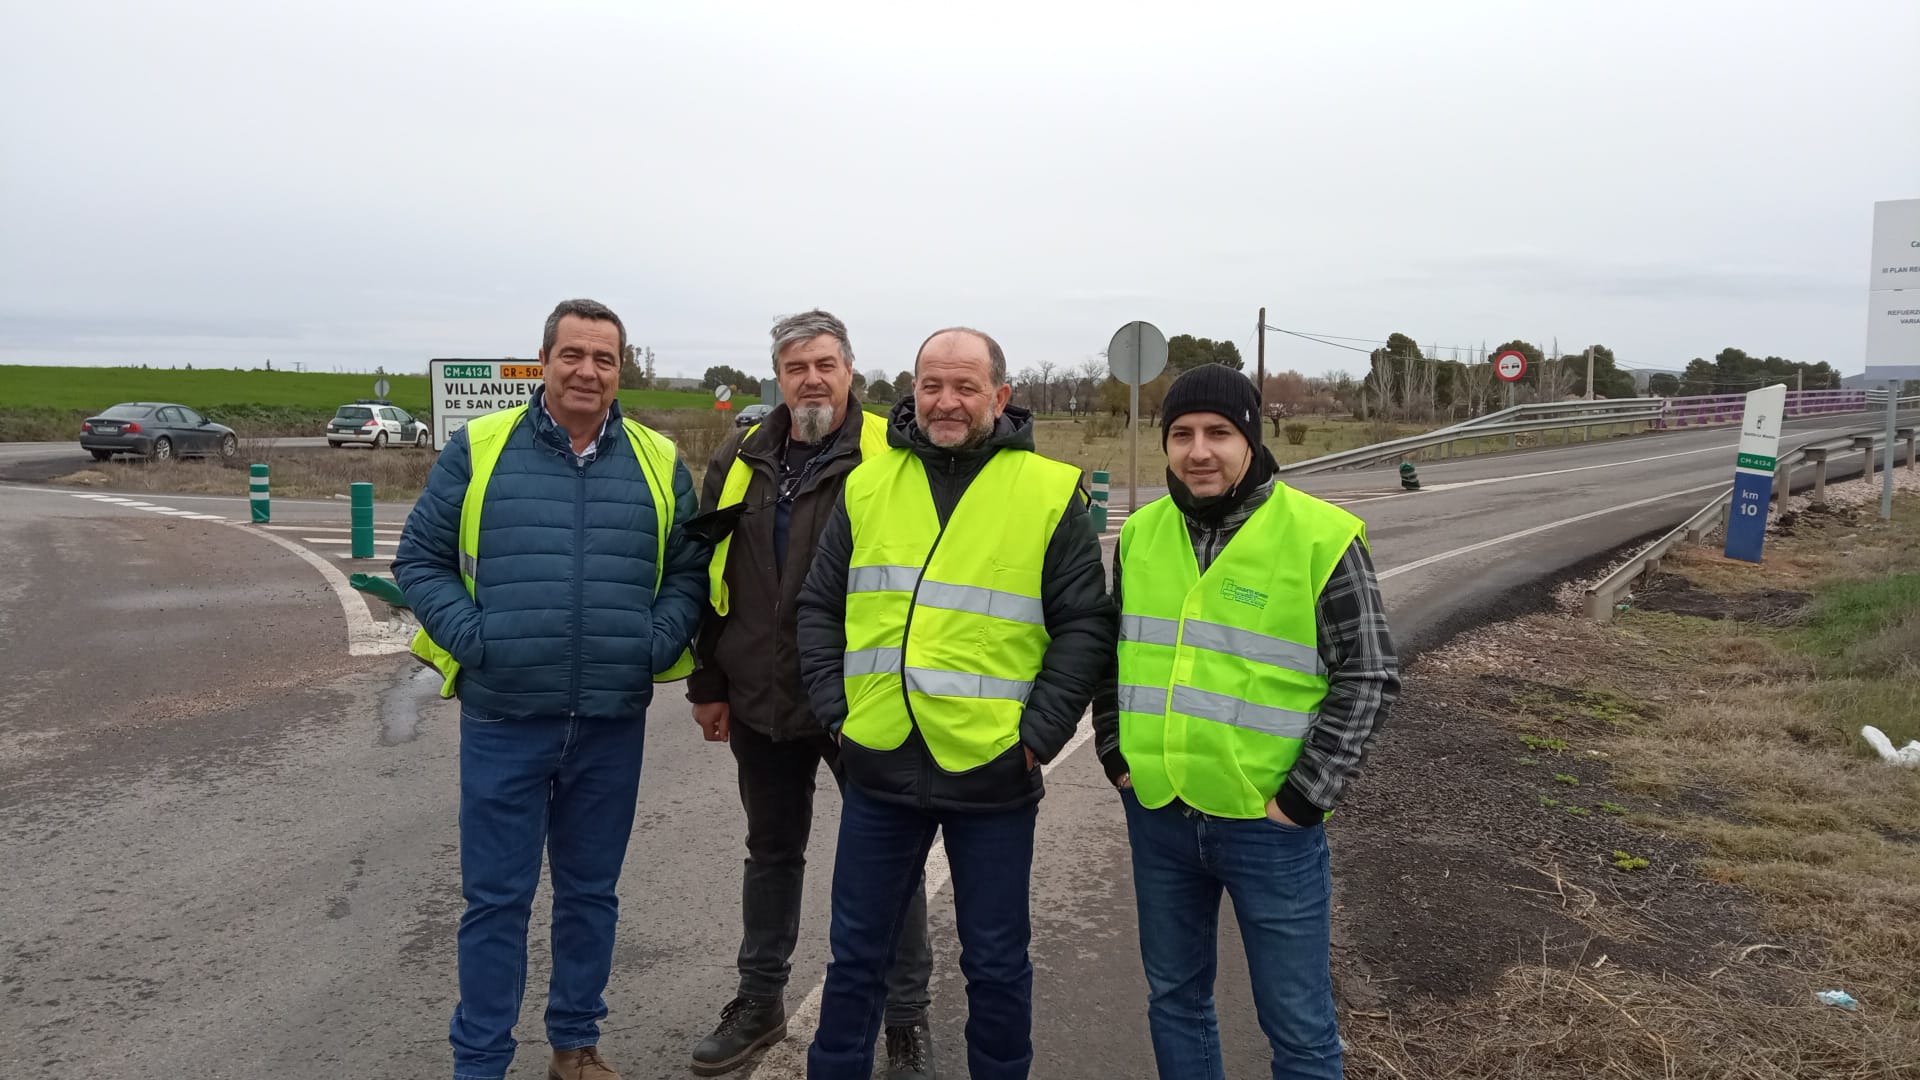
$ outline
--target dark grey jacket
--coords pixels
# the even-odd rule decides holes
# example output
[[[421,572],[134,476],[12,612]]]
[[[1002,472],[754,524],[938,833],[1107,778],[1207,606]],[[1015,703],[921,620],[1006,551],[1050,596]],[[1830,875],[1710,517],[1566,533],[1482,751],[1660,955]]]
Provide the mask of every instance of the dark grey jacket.
[[[840,754],[846,778],[879,799],[930,808],[984,811],[1007,809],[1037,801],[1044,793],[1040,768],[1027,769],[1022,744],[1043,764],[1057,755],[1072,737],[1117,646],[1118,617],[1106,591],[1100,548],[1083,492],[1074,496],[1050,539],[1042,563],[1042,605],[1050,640],[1020,723],[1021,743],[990,763],[964,773],[946,772],[933,760],[916,728],[895,751],[881,752],[845,743]],[[845,594],[852,549],[851,524],[842,498],[826,529],[800,597],[798,632],[801,674],[817,717],[836,732],[847,716],[841,665],[845,650]],[[981,467],[1001,449],[1033,450],[1032,415],[1016,406],[1007,409],[984,447],[956,454],[933,446],[915,424],[912,399],[897,404],[889,419],[889,444],[913,450],[925,463],[936,509],[943,526]]]
[[[861,410],[857,398],[850,398],[848,416],[822,449],[813,471],[793,499],[785,565],[776,565],[774,500],[779,486],[780,457],[791,434],[791,414],[783,403],[749,434],[735,434],[717,450],[706,471],[700,503],[702,513],[714,511],[736,455],[753,472],[743,502],[749,509],[734,527],[726,569],[730,614],[720,618],[709,605],[694,649],[698,666],[688,682],[688,699],[693,703],[729,702],[731,720],[778,741],[822,734],[801,684],[795,641],[797,600],[820,537],[839,499],[845,478],[858,463],[861,425],[886,422]]]

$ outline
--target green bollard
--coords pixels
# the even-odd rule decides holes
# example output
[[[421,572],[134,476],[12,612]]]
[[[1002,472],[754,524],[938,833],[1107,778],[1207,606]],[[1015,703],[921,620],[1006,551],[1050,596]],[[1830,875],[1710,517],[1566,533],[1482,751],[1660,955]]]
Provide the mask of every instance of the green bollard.
[[[1410,461],[1405,461],[1398,468],[1403,489],[1413,491],[1421,489],[1415,465]]]
[[[351,515],[351,557],[355,559],[370,559],[374,557],[374,525],[373,484],[365,482],[355,482],[350,485]]]
[[[1092,475],[1090,514],[1096,533],[1105,533],[1107,526],[1110,478],[1108,472],[1103,470],[1095,470]]]
[[[270,522],[269,466],[265,464],[251,464],[250,469],[250,477],[249,488],[252,524],[264,524]]]

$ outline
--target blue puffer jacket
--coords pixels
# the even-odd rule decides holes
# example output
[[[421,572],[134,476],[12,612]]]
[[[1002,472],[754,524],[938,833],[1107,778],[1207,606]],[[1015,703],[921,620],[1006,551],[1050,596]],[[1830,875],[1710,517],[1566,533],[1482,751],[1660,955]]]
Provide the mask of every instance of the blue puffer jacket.
[[[458,539],[461,506],[472,471],[465,432],[451,437],[405,527],[394,562],[394,576],[426,631],[463,665],[456,689],[466,710],[492,718],[570,717],[630,720],[642,718],[653,694],[652,676],[671,667],[693,637],[706,600],[709,547],[686,536],[680,526],[698,512],[689,472],[677,458],[672,469],[676,525],[669,537],[666,571],[655,596],[658,521],[641,466],[621,423],[617,402],[593,460],[576,467],[566,434],[548,417],[538,391],[510,435],[490,481],[481,513],[475,595],[470,598],[459,574]]]

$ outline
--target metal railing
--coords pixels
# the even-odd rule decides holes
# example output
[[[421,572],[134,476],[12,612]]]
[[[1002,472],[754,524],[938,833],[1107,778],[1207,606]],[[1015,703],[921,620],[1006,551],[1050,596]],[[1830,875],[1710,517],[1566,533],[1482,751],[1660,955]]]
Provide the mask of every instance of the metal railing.
[[[1605,425],[1655,423],[1661,415],[1660,409],[1643,407],[1633,411],[1585,411],[1572,416],[1497,422],[1470,427],[1458,426],[1387,441],[1280,466],[1277,472],[1299,475],[1367,465],[1386,460],[1396,460],[1432,447],[1442,447],[1442,457],[1453,443],[1476,441],[1485,437],[1582,428],[1589,429]],[[1597,402],[1592,404],[1618,405],[1620,402]],[[1494,419],[1497,414],[1489,414],[1484,420]]]
[[[1280,466],[1277,472],[1302,475],[1402,459],[1437,446],[1445,458],[1451,445],[1490,436],[1509,435],[1508,449],[1516,448],[1512,435],[1558,430],[1584,429],[1589,439],[1595,426],[1626,424],[1630,433],[1640,423],[1655,431],[1739,424],[1744,415],[1745,394],[1669,398],[1606,399],[1532,403],[1514,406],[1429,432],[1404,437]],[[1869,403],[1870,390],[1789,391],[1785,416],[1789,418],[1865,411],[1885,404],[1884,390],[1876,406]],[[1920,403],[1920,396],[1899,398],[1899,406]]]
[[[1517,422],[1523,419],[1544,419],[1563,416],[1600,416],[1616,412],[1643,412],[1661,407],[1665,399],[1652,397],[1628,399],[1602,399],[1531,403],[1512,406],[1439,429],[1430,434],[1439,434],[1451,431],[1465,431],[1501,423]]]
[[[1744,416],[1745,393],[1700,395],[1666,399],[1665,415],[1657,427],[1664,429],[1738,424]],[[1868,391],[1863,390],[1819,390],[1815,391],[1788,391],[1785,416],[1789,418],[1863,411],[1869,407]]]
[[[1732,496],[1731,481],[1727,489],[1674,529],[1653,542],[1586,590],[1585,611],[1588,617],[1600,621],[1610,621],[1631,589],[1643,576],[1657,571],[1664,557],[1683,542],[1698,543],[1724,524]],[[1816,465],[1815,502],[1823,501],[1827,463],[1832,454],[1863,450],[1867,477],[1872,477],[1876,452],[1885,446],[1885,430],[1882,426],[1827,440],[1803,444],[1777,460],[1772,498],[1782,503],[1790,494],[1795,469],[1811,461]],[[1920,466],[1916,461],[1914,427],[1896,428],[1895,442],[1906,442],[1906,467],[1912,470]]]

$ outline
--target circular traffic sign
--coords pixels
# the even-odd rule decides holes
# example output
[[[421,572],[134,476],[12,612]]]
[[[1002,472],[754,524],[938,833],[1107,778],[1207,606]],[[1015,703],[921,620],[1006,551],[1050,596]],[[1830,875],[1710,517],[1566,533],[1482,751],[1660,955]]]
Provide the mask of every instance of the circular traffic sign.
[[[720,402],[729,402],[732,395],[732,388],[727,385],[723,384],[716,387],[714,392],[716,400]]]
[[[1110,373],[1121,382],[1132,385],[1141,385],[1152,380],[1164,370],[1168,359],[1168,345],[1164,334],[1152,324],[1142,321],[1133,321],[1121,328],[1112,336],[1107,354]]]
[[[1503,381],[1514,382],[1522,378],[1527,370],[1527,360],[1525,354],[1516,350],[1509,350],[1497,354],[1494,359],[1495,371],[1496,376]]]
[[[386,378],[382,378],[377,380],[374,386],[374,393],[377,398],[385,398],[391,386]]]

